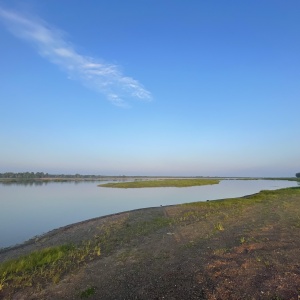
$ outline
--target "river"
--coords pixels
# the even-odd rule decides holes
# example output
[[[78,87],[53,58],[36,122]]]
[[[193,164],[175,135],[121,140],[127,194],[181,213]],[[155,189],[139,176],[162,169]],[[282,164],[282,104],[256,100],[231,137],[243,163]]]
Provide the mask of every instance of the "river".
[[[6,247],[21,243],[34,236],[42,234],[56,228],[92,218],[134,209],[199,201],[213,200],[243,196],[259,192],[261,190],[272,190],[287,187],[297,186],[298,182],[279,180],[222,180],[219,184],[215,185],[180,188],[153,188],[131,189],[122,189],[98,187],[99,182],[51,182],[40,184],[25,185],[17,184],[0,184],[0,247]]]

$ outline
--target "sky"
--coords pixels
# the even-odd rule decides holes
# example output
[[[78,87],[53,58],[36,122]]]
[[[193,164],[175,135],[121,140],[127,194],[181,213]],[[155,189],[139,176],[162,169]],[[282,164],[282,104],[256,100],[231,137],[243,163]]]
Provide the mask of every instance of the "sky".
[[[87,0],[0,0],[0,172],[41,172],[71,174],[190,176],[293,176],[300,171],[300,139],[299,122],[300,98],[300,0],[279,1],[275,0],[214,0],[210,1],[148,0]]]

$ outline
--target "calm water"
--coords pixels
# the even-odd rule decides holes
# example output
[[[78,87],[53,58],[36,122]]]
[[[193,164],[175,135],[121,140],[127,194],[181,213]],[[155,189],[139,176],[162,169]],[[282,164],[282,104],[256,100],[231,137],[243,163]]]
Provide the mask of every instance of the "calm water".
[[[20,243],[34,236],[39,235],[53,229],[73,223],[96,217],[134,209],[191,202],[243,196],[255,193],[263,189],[271,190],[286,187],[298,186],[296,182],[267,180],[223,180],[217,185],[183,188],[155,188],[133,189],[117,189],[98,187],[99,182],[82,182],[76,183],[72,182],[56,183],[52,182],[39,185],[26,185],[14,184],[8,185],[0,184],[0,247],[5,247]]]

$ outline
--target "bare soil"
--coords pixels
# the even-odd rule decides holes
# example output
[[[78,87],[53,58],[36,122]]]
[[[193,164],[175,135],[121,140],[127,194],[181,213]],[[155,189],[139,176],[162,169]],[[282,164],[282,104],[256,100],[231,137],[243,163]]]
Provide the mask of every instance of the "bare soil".
[[[298,300],[300,293],[300,187],[275,191],[265,191],[255,195],[242,198],[145,209],[133,211],[86,221],[55,230],[41,237],[17,247],[0,251],[0,262],[27,254],[32,251],[68,243],[78,244],[85,240],[90,240],[105,234],[107,238],[101,248],[101,255],[76,267],[72,271],[66,272],[58,283],[44,282],[21,289],[6,288],[0,294],[0,299],[159,299],[289,299]]]

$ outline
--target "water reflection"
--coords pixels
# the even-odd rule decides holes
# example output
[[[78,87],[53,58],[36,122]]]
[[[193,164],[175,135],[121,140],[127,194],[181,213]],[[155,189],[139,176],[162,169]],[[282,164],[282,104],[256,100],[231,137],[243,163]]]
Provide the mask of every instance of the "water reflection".
[[[4,181],[0,183],[1,185],[12,186],[16,185],[27,186],[39,186],[48,184],[48,182],[46,181],[10,181],[6,182]]]
[[[71,179],[56,179],[44,180],[46,179],[40,180],[7,180],[0,181],[0,188],[2,186],[1,185],[10,186],[18,185],[19,186],[39,186],[51,184],[61,184],[70,183],[75,185],[89,183],[96,183],[98,184],[112,182],[124,182],[133,180],[125,178],[125,179],[120,178],[107,180],[109,179],[103,178],[105,179],[85,179],[81,180],[81,179],[77,180]]]
[[[61,184],[70,183],[76,185],[88,182],[104,182],[101,180],[88,180],[90,181],[84,180],[69,180],[65,179],[67,180],[27,180],[19,181],[21,180],[11,181],[0,181],[0,187],[1,185],[10,186],[41,186],[51,184]]]

